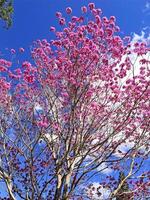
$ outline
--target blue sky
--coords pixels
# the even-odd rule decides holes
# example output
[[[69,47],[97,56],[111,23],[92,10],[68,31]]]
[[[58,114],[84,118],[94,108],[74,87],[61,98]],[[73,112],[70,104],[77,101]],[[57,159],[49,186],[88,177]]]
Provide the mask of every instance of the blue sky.
[[[14,7],[13,26],[9,30],[5,30],[2,26],[4,25],[0,21],[0,51],[4,51],[5,48],[12,48],[16,49],[23,46],[27,49],[31,45],[33,40],[46,38],[50,40],[53,37],[49,30],[50,26],[58,26],[55,16],[56,11],[60,11],[64,13],[67,6],[71,6],[73,10],[73,15],[80,15],[80,7],[87,4],[92,1],[86,0],[14,0]],[[150,23],[150,0],[93,0],[97,7],[101,8],[103,11],[103,15],[108,16],[115,15],[117,19],[117,23],[120,27],[122,36],[126,35],[130,35],[134,33],[140,34],[142,30],[146,28],[146,32],[150,30],[146,27],[149,27]]]

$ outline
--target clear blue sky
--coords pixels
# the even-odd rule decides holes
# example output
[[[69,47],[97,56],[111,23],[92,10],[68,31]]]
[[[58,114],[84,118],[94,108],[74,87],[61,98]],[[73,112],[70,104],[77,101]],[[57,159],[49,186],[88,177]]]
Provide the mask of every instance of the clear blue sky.
[[[73,15],[80,15],[80,7],[87,4],[92,1],[86,0],[14,0],[14,7],[13,26],[9,30],[5,30],[2,26],[2,22],[0,22],[0,51],[2,51],[6,48],[14,48],[16,49],[23,46],[23,47],[27,48],[31,45],[33,40],[40,39],[44,38],[51,39],[52,36],[49,30],[50,26],[57,26],[57,22],[55,18],[55,11],[62,11],[64,14],[66,6],[71,6],[73,9]],[[129,35],[135,32],[136,33],[140,34],[143,28],[150,26],[150,0],[93,0],[97,7],[100,7],[103,11],[103,15],[109,16],[111,15],[115,15],[117,19],[117,24],[121,27],[122,35]]]

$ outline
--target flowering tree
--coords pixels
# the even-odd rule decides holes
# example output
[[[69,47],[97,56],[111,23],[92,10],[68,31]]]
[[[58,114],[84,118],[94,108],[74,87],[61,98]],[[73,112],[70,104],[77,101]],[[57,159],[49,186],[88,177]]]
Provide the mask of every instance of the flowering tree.
[[[55,13],[63,30],[59,32],[53,27],[49,28],[56,34],[56,39],[49,42],[45,39],[34,43],[31,53],[34,63],[24,61],[21,67],[13,70],[11,68],[12,63],[4,59],[0,59],[0,70],[3,74],[0,78],[0,147],[0,177],[6,186],[8,199],[24,199],[28,200],[41,199],[63,200],[72,199],[102,199],[101,187],[110,190],[108,200],[119,195],[122,187],[129,180],[129,192],[137,199],[150,194],[150,172],[142,166],[148,163],[149,156],[150,106],[149,97],[150,92],[149,79],[150,73],[148,56],[149,50],[145,43],[130,44],[128,36],[123,39],[116,34],[119,30],[115,23],[115,17],[101,17],[102,13],[100,9],[96,9],[94,4],[90,3],[87,7],[82,7],[82,17],[71,16],[71,21],[67,22],[60,12]],[[90,182],[94,176],[101,177],[102,172],[108,168],[115,172],[99,183],[98,189],[94,187]],[[114,174],[122,170],[126,176],[117,184]],[[67,7],[66,14],[71,15],[72,9]],[[128,145],[127,152],[120,149],[124,145]],[[88,11],[90,16],[89,21],[84,17]]]

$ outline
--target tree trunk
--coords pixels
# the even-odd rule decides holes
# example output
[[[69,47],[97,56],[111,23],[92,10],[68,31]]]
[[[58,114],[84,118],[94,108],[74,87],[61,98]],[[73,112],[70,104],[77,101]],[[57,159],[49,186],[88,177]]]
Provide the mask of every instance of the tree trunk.
[[[54,197],[54,200],[61,200],[61,196],[62,182],[62,176],[60,175],[60,171],[62,170],[59,170],[57,174],[57,185]]]

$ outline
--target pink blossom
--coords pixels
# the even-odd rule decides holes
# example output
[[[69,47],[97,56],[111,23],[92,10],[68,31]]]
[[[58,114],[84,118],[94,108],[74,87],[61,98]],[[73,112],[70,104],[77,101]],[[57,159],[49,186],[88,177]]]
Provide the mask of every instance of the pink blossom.
[[[120,30],[120,29],[117,25],[115,28],[116,33],[117,32],[121,31]]]
[[[31,63],[27,61],[24,61],[22,65],[22,67],[29,68],[31,67]]]
[[[55,27],[51,26],[50,29],[50,31],[56,32],[54,31],[56,30]]]
[[[25,74],[24,79],[26,82],[31,84],[32,83],[36,80],[35,79],[33,75],[26,75]]]
[[[48,123],[43,121],[39,121],[38,123],[37,121],[37,125],[40,127],[47,128],[48,127]]]
[[[92,10],[95,8],[95,4],[93,3],[89,3],[88,5],[91,11]]]
[[[16,53],[15,49],[11,49],[11,53],[14,54]]]
[[[56,17],[61,18],[62,17],[62,13],[60,12],[56,12]]]
[[[76,20],[80,23],[82,23],[84,21],[84,17],[82,16],[80,17]]]
[[[61,95],[63,96],[61,97],[68,98],[69,96],[67,92],[63,92]]]
[[[72,12],[72,9],[69,7],[66,8],[66,13],[69,14],[73,13]]]
[[[115,22],[116,20],[115,16],[110,16],[110,20],[111,22]]]
[[[25,51],[24,48],[20,47],[22,48],[19,48],[19,52],[22,53]]]
[[[101,15],[102,14],[102,10],[100,9],[96,9],[97,13],[97,15]]]
[[[108,28],[105,30],[106,35],[109,37],[111,37],[113,33],[112,29]]]
[[[128,42],[132,39],[131,38],[130,36],[126,36],[125,38],[124,36],[124,41],[127,42]]]
[[[65,23],[65,18],[60,18],[59,23],[61,25],[65,25],[66,21]]]
[[[99,15],[97,15],[95,16],[96,22],[98,25],[101,25],[101,19]]]
[[[87,12],[87,8],[88,7],[84,6],[82,7],[81,8],[82,12],[85,13]]]
[[[6,72],[7,70],[7,68],[3,66],[0,66],[0,72]]]
[[[22,73],[20,68],[16,69],[15,68],[15,72],[19,75],[23,74]]]
[[[73,22],[77,22],[78,21],[78,17],[74,16],[73,15],[72,20]]]

